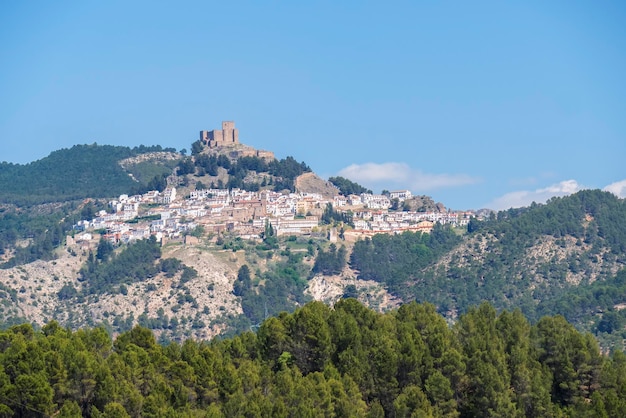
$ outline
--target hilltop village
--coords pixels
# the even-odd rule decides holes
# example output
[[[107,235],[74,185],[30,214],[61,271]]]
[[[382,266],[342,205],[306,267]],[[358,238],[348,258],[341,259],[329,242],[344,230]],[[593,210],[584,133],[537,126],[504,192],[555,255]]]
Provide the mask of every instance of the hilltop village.
[[[236,188],[230,189],[212,188],[188,191],[181,195],[172,184],[161,192],[155,190],[141,195],[122,195],[117,199],[109,202],[109,210],[100,212],[94,219],[79,222],[74,228],[80,233],[69,239],[69,244],[93,240],[92,231],[103,232],[105,237],[115,244],[129,242],[154,236],[163,243],[169,240],[183,240],[187,243],[195,243],[199,239],[191,232],[199,228],[213,238],[228,233],[247,239],[258,240],[270,225],[275,235],[306,235],[321,232],[324,213],[330,211],[340,214],[347,221],[338,228],[329,227],[324,229],[332,242],[338,239],[353,241],[379,233],[394,234],[410,231],[430,232],[435,223],[465,226],[476,213],[472,211],[423,212],[390,210],[396,204],[412,198],[410,190],[392,191],[385,195],[367,193],[345,196],[341,195],[327,196],[317,193],[298,191],[294,193],[281,193],[269,190],[247,191]],[[223,122],[221,130],[200,131],[200,140],[206,147],[208,152],[221,152],[233,159],[251,155],[267,159],[274,159],[274,154],[268,151],[260,151],[239,143],[239,134],[233,122]]]

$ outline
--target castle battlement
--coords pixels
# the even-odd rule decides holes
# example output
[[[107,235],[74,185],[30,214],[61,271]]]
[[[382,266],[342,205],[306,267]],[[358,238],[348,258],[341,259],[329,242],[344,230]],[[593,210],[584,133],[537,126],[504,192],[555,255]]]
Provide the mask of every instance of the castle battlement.
[[[222,121],[222,130],[217,130],[205,131],[207,130],[200,131],[200,140],[205,143],[206,146],[210,148],[239,144],[239,134],[234,121]]]

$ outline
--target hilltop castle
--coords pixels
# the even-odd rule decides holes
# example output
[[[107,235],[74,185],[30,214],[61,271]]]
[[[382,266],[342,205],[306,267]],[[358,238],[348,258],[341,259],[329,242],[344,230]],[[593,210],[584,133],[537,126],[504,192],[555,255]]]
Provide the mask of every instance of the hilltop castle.
[[[200,131],[200,141],[206,145],[213,153],[221,153],[228,152],[228,156],[232,159],[248,156],[258,157],[270,161],[276,158],[272,151],[256,150],[252,147],[239,143],[239,132],[235,125],[235,121],[222,121],[222,130],[214,130],[208,131],[204,130]],[[221,147],[227,147],[225,150]]]
[[[214,148],[224,146],[239,144],[239,133],[235,125],[234,121],[222,121],[222,130],[217,130],[205,131],[207,130],[200,131],[200,139],[204,144],[210,148]]]

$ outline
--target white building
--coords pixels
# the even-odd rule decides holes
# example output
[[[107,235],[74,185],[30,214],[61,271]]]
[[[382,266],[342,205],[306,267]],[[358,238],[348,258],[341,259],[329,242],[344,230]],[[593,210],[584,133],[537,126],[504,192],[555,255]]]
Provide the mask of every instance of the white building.
[[[364,193],[360,195],[362,201],[368,208],[375,209],[388,209],[391,204],[390,200],[387,196]]]
[[[399,190],[397,191],[393,191],[389,193],[389,197],[392,199],[396,198],[401,202],[412,197],[411,191],[407,190]]]

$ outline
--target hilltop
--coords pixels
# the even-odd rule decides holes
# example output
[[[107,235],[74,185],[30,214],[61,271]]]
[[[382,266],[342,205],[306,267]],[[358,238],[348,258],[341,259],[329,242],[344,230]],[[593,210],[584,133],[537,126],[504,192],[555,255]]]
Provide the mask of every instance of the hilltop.
[[[169,175],[181,156],[172,149],[164,149],[159,146],[134,148],[94,144],[88,145],[77,145],[71,148],[59,150],[40,160],[23,165],[0,162],[0,202],[22,206],[90,198],[109,198],[120,194],[141,192],[149,190],[154,186],[150,182],[165,175]]]

